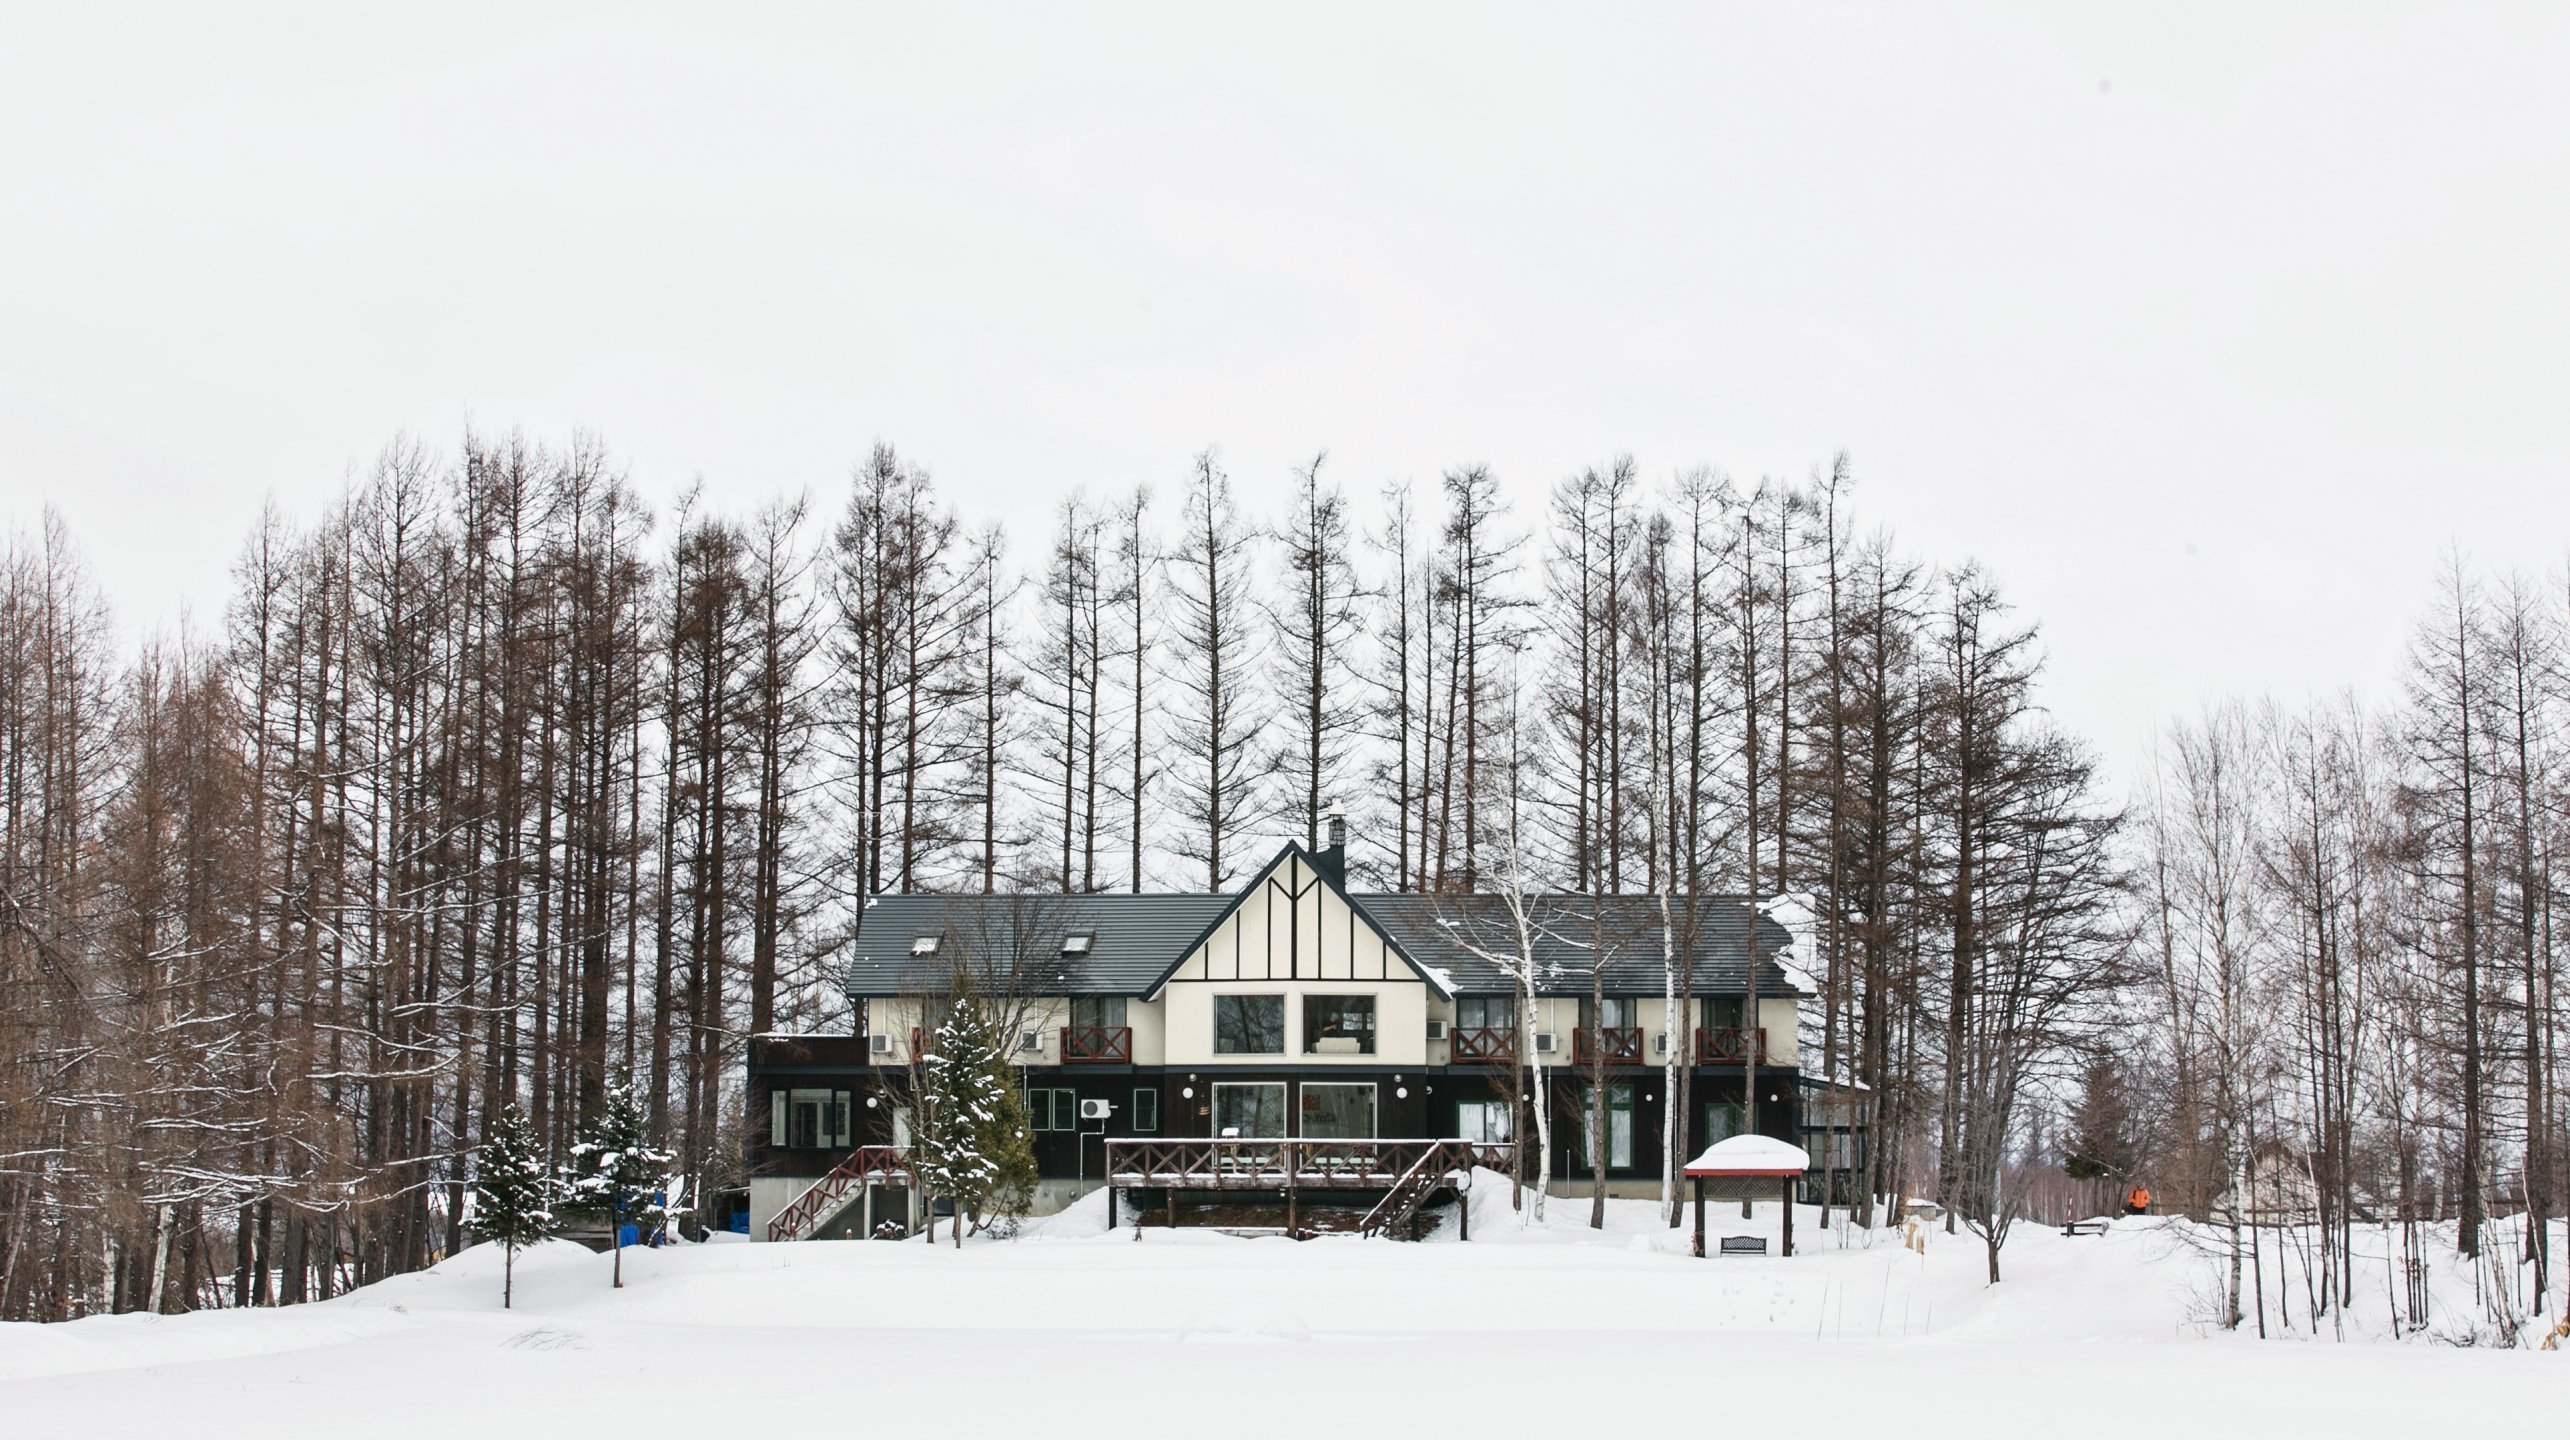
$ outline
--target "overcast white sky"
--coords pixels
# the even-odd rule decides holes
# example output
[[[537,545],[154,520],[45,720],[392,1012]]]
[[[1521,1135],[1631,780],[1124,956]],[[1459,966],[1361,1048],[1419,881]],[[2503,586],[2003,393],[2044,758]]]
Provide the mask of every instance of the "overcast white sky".
[[[1209,442],[1252,495],[1320,447],[1352,490],[1486,460],[1530,498],[1563,472],[1629,450],[1655,480],[1702,461],[1750,481],[1853,452],[1864,511],[1937,560],[1979,556],[2047,631],[2056,710],[2128,765],[2162,717],[2227,691],[2387,690],[2442,549],[2544,572],[2570,554],[2570,7],[2104,6],[1506,10],[721,7],[650,20],[631,7],[130,7],[9,2],[0,42],[0,523],[29,530],[45,502],[65,512],[132,631],[216,616],[231,560],[263,494],[311,515],[398,430],[450,447],[464,424],[602,434],[654,498],[698,475],[726,502],[808,486],[834,503],[847,466],[880,437],[925,460],[968,511],[1031,529],[1062,492],[1174,481]]]

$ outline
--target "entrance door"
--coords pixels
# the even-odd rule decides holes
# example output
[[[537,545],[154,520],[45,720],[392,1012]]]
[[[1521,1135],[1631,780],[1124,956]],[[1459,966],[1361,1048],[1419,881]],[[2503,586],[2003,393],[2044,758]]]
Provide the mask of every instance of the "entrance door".
[[[1613,1083],[1606,1086],[1606,1161],[1608,1169],[1630,1169],[1634,1164],[1635,1108],[1635,1086],[1630,1083]],[[1578,1152],[1573,1158],[1572,1169],[1586,1170],[1590,1153],[1588,1127],[1591,1117],[1589,1089],[1583,1085],[1579,1100],[1580,1139]]]

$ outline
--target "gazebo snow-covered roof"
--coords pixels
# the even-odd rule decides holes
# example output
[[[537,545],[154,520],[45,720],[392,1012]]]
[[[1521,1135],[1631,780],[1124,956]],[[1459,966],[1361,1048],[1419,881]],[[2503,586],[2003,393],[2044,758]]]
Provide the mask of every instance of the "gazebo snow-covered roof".
[[[1736,1135],[1714,1143],[1684,1168],[1690,1178],[1755,1178],[1801,1176],[1810,1168],[1807,1151],[1786,1141],[1758,1134]]]
[[[1692,1183],[1695,1214],[1693,1249],[1697,1257],[1705,1256],[1705,1210],[1707,1181],[1738,1181],[1737,1193],[1746,1203],[1757,1181],[1774,1181],[1780,1183],[1782,1207],[1781,1257],[1792,1256],[1793,1213],[1796,1187],[1810,1165],[1807,1151],[1786,1141],[1762,1135],[1744,1134],[1717,1141],[1685,1167],[1684,1173]]]

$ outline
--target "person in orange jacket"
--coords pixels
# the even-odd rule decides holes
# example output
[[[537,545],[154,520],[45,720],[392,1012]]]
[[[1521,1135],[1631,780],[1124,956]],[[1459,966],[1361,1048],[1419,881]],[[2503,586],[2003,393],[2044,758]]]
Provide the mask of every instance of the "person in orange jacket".
[[[2146,1186],[2136,1185],[2128,1193],[2125,1200],[2124,1211],[2125,1215],[2148,1215],[2151,1202],[2151,1194]]]

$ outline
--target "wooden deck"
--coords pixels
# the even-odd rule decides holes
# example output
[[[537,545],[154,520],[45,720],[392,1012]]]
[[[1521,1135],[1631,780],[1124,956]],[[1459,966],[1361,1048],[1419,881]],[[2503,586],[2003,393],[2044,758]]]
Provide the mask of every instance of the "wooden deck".
[[[1112,1139],[1107,1141],[1108,1225],[1113,1229],[1118,1196],[1132,1203],[1133,1191],[1161,1192],[1174,1225],[1180,1193],[1262,1192],[1285,1202],[1287,1233],[1299,1233],[1299,1204],[1304,1192],[1372,1194],[1381,1197],[1362,1227],[1367,1233],[1400,1233],[1436,1194],[1462,1194],[1475,1167],[1513,1172],[1516,1146],[1449,1139],[1224,1139]]]

